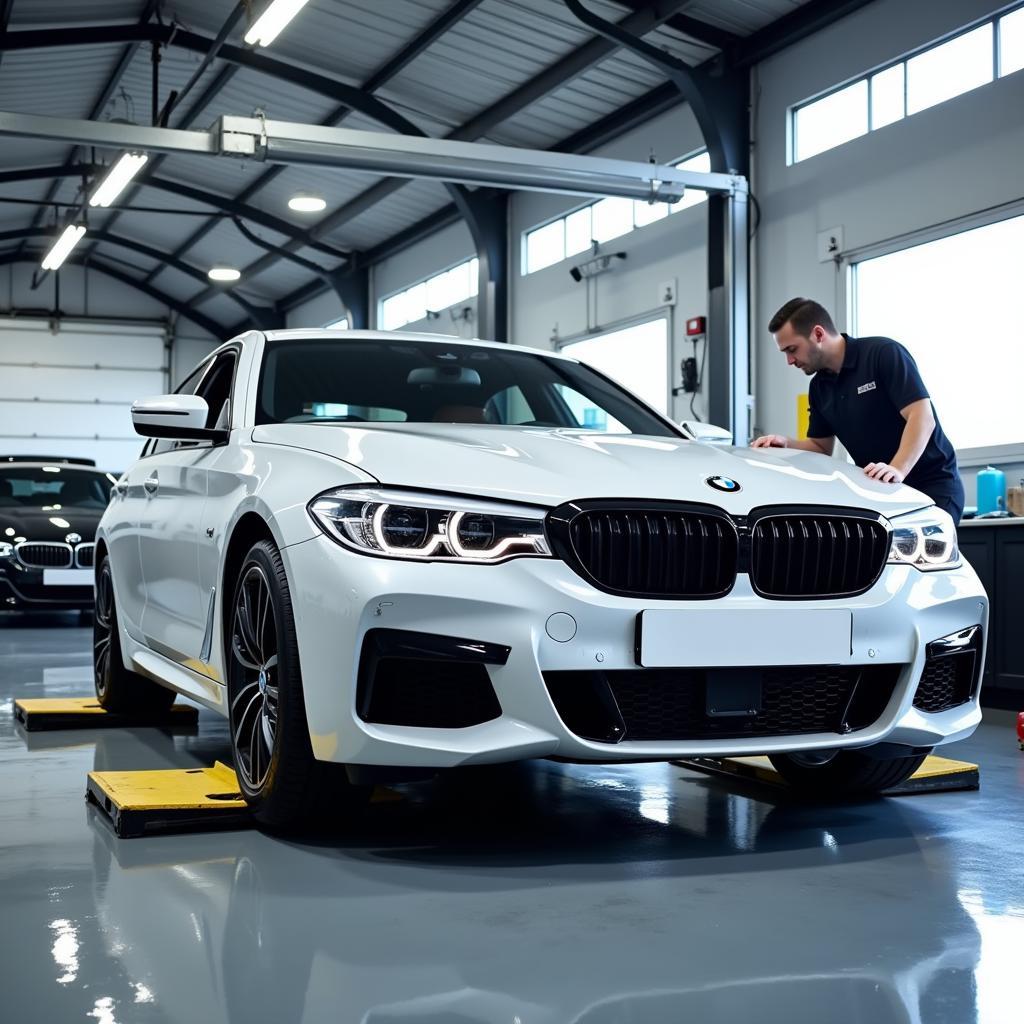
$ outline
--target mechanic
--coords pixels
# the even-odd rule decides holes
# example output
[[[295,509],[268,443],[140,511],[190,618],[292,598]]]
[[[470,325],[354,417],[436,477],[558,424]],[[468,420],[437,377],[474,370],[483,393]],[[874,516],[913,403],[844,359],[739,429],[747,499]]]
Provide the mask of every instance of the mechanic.
[[[836,436],[868,477],[885,482],[904,483],[923,492],[958,522],[963,511],[964,491],[953,449],[939,423],[914,359],[901,344],[887,337],[854,338],[837,331],[828,310],[814,300],[796,297],[783,305],[767,325],[786,361],[810,376],[808,438],[800,440],[774,434],[759,436],[751,447],[788,447],[832,455]]]

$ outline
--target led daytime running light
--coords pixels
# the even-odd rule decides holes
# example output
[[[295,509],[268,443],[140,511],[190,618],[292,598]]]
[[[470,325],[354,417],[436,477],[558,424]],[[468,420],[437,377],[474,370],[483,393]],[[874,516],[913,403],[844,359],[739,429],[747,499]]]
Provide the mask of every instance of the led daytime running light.
[[[321,495],[308,506],[311,516],[330,536],[345,546],[364,553],[411,560],[492,563],[519,556],[551,556],[544,532],[544,512],[530,507],[454,497],[450,499],[435,495],[357,488],[341,488]],[[489,548],[467,546],[459,537],[460,526],[467,517],[485,519],[495,539]],[[403,511],[407,511],[425,525],[420,546],[393,542],[403,537]],[[394,523],[388,524],[389,513],[399,513]]]

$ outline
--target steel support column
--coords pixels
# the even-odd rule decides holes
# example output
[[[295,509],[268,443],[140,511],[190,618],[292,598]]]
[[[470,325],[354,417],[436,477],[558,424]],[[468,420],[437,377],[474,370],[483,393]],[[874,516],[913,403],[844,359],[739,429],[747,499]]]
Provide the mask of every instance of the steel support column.
[[[485,194],[480,190],[456,201],[473,239],[479,264],[478,281],[476,337],[503,342],[508,341],[508,306],[509,284],[508,257],[508,192]]]

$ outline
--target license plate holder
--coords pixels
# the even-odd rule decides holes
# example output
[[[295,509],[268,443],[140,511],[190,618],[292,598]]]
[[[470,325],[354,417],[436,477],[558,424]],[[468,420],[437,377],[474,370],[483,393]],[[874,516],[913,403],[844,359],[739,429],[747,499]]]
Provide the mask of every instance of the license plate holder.
[[[77,568],[64,569],[44,568],[43,573],[43,582],[45,586],[68,586],[89,587],[93,586],[93,571],[89,569]]]
[[[635,635],[635,662],[642,667],[698,667],[703,668],[750,667],[848,663],[852,652],[853,612],[846,609],[766,608],[689,608],[685,609],[645,609],[637,615]]]
[[[746,668],[726,668],[706,671],[706,713],[709,718],[734,717],[751,718],[760,713],[762,705],[762,695],[763,673],[756,669]]]

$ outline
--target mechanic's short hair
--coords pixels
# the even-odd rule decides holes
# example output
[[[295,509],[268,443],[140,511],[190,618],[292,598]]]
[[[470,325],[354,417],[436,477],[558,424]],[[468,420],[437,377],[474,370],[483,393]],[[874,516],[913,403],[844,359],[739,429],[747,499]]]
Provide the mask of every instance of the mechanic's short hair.
[[[830,335],[835,335],[837,331],[829,312],[819,303],[814,300],[801,297],[796,297],[785,303],[774,315],[769,322],[768,329],[770,333],[775,334],[788,322],[797,334],[803,337],[808,337],[815,326],[820,324]]]

